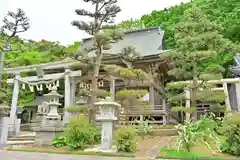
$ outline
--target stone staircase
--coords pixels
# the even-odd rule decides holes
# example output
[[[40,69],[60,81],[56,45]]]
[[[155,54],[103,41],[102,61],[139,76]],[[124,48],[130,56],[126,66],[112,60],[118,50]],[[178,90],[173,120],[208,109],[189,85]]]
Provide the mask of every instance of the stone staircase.
[[[36,133],[34,132],[27,132],[23,131],[25,132],[21,132],[19,136],[13,137],[9,137],[8,140],[7,145],[24,145],[33,144],[35,143]]]

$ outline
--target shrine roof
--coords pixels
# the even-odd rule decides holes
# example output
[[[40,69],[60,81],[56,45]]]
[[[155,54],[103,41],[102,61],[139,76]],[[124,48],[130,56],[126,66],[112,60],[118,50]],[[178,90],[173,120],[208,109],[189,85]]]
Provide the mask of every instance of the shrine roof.
[[[229,72],[231,77],[240,77],[240,56],[235,56],[234,59],[234,65],[229,68]]]
[[[130,45],[134,47],[135,47],[136,51],[142,56],[146,56],[158,54],[162,52],[163,48],[163,44],[162,39],[163,41],[164,31],[159,27],[151,27],[153,28],[148,28],[135,30],[124,32],[123,39],[123,40],[118,41],[118,42],[111,45],[111,49],[107,51],[109,54],[116,55],[121,52],[122,49]],[[90,38],[86,38],[82,40],[82,48],[87,48],[93,45],[93,39],[91,36]]]
[[[36,96],[36,98],[32,101],[24,105],[24,107],[34,107],[40,105],[44,102],[48,102],[49,99],[47,97],[41,96]]]
[[[117,59],[119,58],[118,52],[119,54],[123,48],[128,46],[131,45],[135,47],[137,52],[145,59],[152,60],[150,59],[155,60],[159,58],[158,54],[159,54],[166,51],[167,50],[163,50],[163,45],[162,40],[164,35],[164,31],[159,27],[153,27],[151,28],[141,29],[129,31],[125,32],[123,39],[116,43],[112,44],[112,46],[110,50],[108,50],[108,55],[103,57],[103,61],[107,62],[108,65],[112,60]],[[22,66],[11,68],[4,68],[4,72],[8,73],[9,74],[14,74],[20,72],[26,72],[35,71],[37,66],[45,70],[50,70],[62,68],[66,68],[77,62],[77,61],[70,58],[63,59],[65,60],[39,64],[34,65]],[[91,38],[86,38],[81,41],[83,42],[82,43],[83,47],[87,47],[91,45],[93,43],[93,39]]]

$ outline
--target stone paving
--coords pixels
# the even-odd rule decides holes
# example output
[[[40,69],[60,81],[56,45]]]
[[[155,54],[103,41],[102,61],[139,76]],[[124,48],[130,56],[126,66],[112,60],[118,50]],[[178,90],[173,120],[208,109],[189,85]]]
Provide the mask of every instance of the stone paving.
[[[43,153],[23,152],[19,152],[1,151],[0,149],[0,159],[3,160],[128,160],[132,158],[123,158],[107,157],[93,156],[89,156],[69,155],[53,154]]]

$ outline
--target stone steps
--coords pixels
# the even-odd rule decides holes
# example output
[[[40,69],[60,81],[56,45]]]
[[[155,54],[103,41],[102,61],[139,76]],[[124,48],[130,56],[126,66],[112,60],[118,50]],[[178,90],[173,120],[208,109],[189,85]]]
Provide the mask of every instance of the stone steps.
[[[34,144],[35,143],[35,139],[34,141],[26,140],[22,141],[24,140],[20,141],[9,141],[8,140],[7,145],[21,145]]]
[[[19,136],[11,137],[8,138],[8,140],[7,145],[22,145],[33,144],[35,143],[36,133],[34,132],[21,132]]]
[[[28,140],[31,141],[35,141],[35,137],[11,137],[13,138],[8,138],[8,141],[24,141]]]

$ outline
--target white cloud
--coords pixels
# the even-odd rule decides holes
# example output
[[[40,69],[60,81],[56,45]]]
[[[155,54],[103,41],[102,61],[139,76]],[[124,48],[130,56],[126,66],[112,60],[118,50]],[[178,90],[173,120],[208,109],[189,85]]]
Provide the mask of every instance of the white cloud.
[[[79,16],[76,16],[74,10],[83,8],[88,9],[92,9],[91,5],[85,3],[81,0],[1,0],[0,11],[0,20],[4,17],[9,10],[14,11],[18,8],[22,8],[27,14],[31,21],[31,29],[25,33],[21,34],[22,37],[31,39],[38,40],[44,39],[54,41],[59,41],[63,44],[70,44],[75,41],[78,41],[87,36],[86,34],[80,31],[73,27],[70,23],[74,20],[79,20],[83,18]],[[140,18],[144,14],[150,13],[154,10],[160,10],[167,7],[178,4],[182,2],[186,2],[190,0],[119,0],[119,4],[122,10],[116,18],[116,22],[120,22],[131,18]]]

